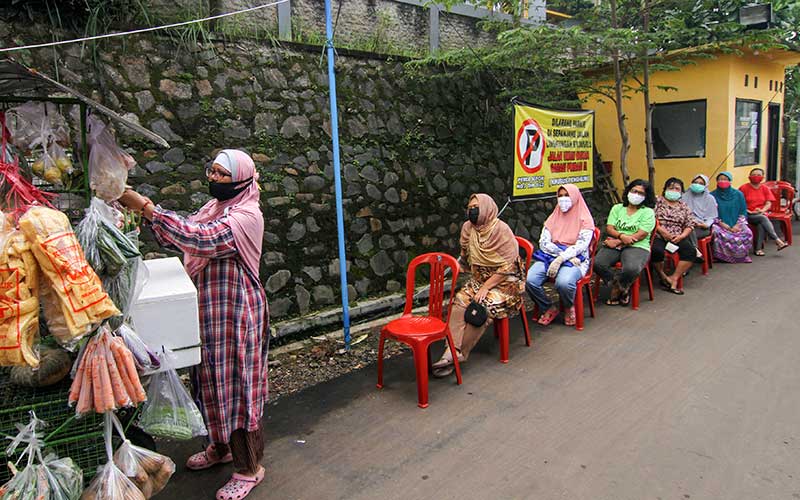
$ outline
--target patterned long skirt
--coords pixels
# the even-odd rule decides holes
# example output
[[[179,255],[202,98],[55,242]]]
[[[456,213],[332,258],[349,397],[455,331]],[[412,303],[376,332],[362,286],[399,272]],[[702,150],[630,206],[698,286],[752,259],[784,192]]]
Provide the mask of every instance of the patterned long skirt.
[[[740,232],[735,232],[725,229],[718,224],[712,225],[713,239],[713,255],[718,260],[730,263],[748,263],[752,262],[749,253],[753,245],[753,235],[748,225],[745,217],[740,217],[737,223],[741,228]]]

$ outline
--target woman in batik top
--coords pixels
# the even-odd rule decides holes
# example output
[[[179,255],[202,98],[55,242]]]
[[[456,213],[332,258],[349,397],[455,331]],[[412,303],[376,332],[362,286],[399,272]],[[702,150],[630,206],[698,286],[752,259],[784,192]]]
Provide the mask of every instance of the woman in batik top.
[[[460,362],[466,361],[471,350],[494,319],[507,317],[515,314],[519,309],[524,283],[524,268],[514,234],[506,223],[498,219],[498,207],[488,194],[472,194],[467,209],[467,221],[463,224],[460,239],[461,253],[460,260],[462,268],[471,273],[471,277],[457,293],[455,297],[449,322],[449,327]],[[482,326],[474,326],[465,322],[465,312],[471,302],[477,302],[487,309],[488,319]],[[449,348],[434,366],[434,376],[441,377],[450,375],[454,368]]]

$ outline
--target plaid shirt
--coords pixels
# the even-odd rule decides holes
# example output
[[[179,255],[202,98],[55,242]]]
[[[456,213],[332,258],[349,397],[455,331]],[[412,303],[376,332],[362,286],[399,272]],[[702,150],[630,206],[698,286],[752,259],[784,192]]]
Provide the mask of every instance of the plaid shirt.
[[[260,429],[264,406],[268,398],[268,312],[265,292],[258,278],[251,273],[239,258],[233,234],[223,218],[206,224],[195,223],[164,209],[156,208],[152,223],[153,232],[161,244],[172,247],[194,256],[211,259],[208,265],[193,279],[198,290],[201,338],[202,342],[201,363],[195,370],[195,395],[205,416],[211,440],[216,443],[228,443],[232,432],[238,429],[253,431]]]

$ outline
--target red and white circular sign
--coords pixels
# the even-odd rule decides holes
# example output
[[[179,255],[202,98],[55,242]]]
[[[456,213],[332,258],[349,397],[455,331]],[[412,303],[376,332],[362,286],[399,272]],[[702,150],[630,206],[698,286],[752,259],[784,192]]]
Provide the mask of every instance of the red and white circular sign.
[[[530,173],[536,173],[541,169],[545,155],[546,143],[543,130],[538,123],[534,119],[530,118],[523,122],[517,132],[516,145],[516,152],[519,163],[525,172]]]

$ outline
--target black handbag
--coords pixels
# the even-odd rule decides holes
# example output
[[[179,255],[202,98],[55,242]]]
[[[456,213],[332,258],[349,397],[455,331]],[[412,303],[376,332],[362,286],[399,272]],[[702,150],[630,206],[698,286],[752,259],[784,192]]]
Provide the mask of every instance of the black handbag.
[[[486,322],[488,318],[488,311],[484,306],[477,302],[472,301],[467,307],[465,311],[464,320],[469,324],[478,327],[483,326]]]

